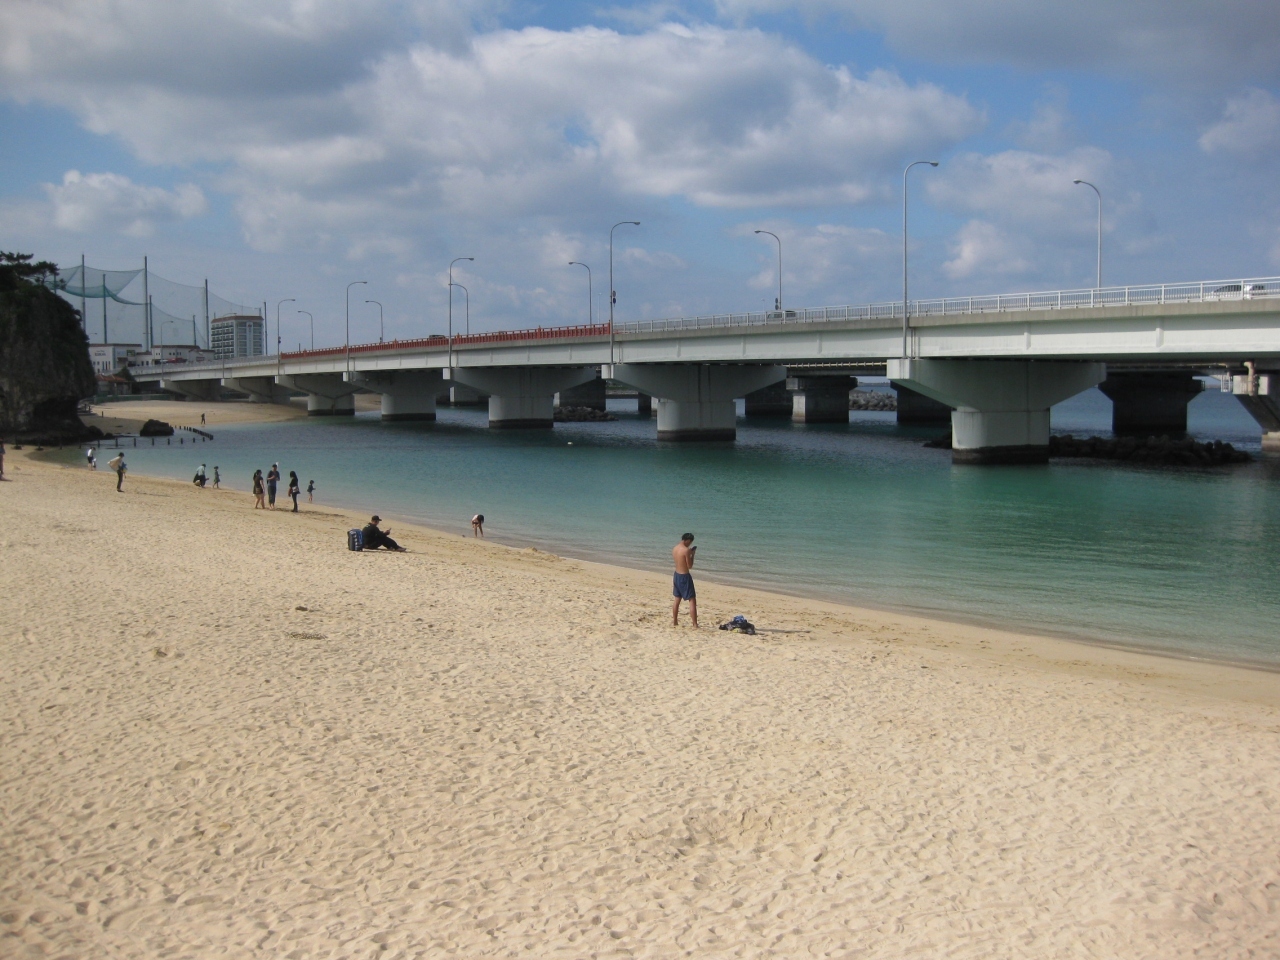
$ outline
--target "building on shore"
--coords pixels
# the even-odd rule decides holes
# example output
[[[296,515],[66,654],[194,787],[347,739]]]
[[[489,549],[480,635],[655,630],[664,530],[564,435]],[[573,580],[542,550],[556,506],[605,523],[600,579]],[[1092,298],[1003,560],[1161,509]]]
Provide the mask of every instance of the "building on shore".
[[[211,321],[210,328],[210,343],[212,352],[215,358],[220,360],[265,355],[265,324],[261,317],[254,315],[235,315],[218,318]]]
[[[89,349],[90,358],[95,374],[102,375],[112,375],[116,373],[123,367],[133,365],[134,358],[143,351],[141,344],[133,343],[110,343],[106,344],[90,344]]]

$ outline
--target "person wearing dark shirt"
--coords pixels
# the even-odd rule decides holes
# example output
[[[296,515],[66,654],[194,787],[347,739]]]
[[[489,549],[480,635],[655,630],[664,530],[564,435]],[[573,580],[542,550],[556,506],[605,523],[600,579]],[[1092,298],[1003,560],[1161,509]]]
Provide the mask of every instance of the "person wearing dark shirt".
[[[374,515],[370,523],[364,526],[362,530],[363,545],[365,549],[372,550],[381,547],[397,552],[404,552],[405,548],[402,547],[388,535],[389,531],[384,533],[378,526],[381,521],[380,516]]]
[[[280,478],[280,473],[278,468],[278,464],[273,464],[266,477],[266,488],[269,509],[275,510],[277,487]]]

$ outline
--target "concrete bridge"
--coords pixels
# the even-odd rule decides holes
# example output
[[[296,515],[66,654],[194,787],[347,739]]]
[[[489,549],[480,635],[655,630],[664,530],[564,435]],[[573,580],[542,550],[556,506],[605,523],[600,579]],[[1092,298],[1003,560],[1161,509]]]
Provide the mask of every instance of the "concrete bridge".
[[[312,415],[351,415],[357,391],[381,394],[383,419],[434,419],[438,397],[487,397],[491,428],[551,427],[557,393],[564,403],[603,406],[605,378],[622,382],[657,400],[657,437],[666,440],[734,439],[735,399],[746,398],[748,412],[789,412],[799,421],[847,421],[848,392],[858,375],[887,375],[899,392],[900,420],[951,417],[955,461],[987,463],[1042,462],[1047,458],[1049,407],[1097,384],[1113,401],[1116,432],[1176,435],[1186,431],[1186,404],[1200,389],[1197,373],[1231,377],[1232,388],[1263,430],[1264,448],[1280,451],[1280,277],[914,301],[905,317],[900,303],[645,321],[627,324],[542,328],[347,346],[239,360],[134,371],[139,380],[158,380],[162,389],[200,399],[215,400],[224,386],[273,403],[303,392]]]

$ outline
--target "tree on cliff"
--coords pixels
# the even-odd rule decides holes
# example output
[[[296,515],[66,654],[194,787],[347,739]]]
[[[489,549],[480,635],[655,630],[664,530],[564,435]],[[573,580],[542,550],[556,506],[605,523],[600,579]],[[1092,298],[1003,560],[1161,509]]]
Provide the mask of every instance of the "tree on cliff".
[[[94,395],[95,378],[88,352],[88,342],[75,309],[40,282],[58,270],[49,262],[32,263],[32,256],[0,252],[0,431],[11,432],[80,425],[75,417],[78,400]]]

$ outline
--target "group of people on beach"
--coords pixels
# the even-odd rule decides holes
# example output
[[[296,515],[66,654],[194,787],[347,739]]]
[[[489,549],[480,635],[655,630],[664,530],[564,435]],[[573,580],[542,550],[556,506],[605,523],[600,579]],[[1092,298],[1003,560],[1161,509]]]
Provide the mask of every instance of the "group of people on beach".
[[[278,485],[281,479],[279,463],[273,463],[270,469],[264,477],[261,469],[255,470],[252,480],[252,488],[255,499],[254,509],[275,509]],[[286,494],[293,502],[292,512],[298,512],[298,499],[302,491],[296,471],[290,471]],[[306,490],[309,503],[314,501],[315,481],[310,480]]]

